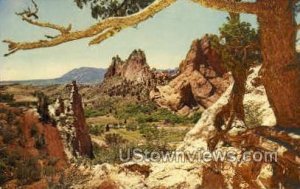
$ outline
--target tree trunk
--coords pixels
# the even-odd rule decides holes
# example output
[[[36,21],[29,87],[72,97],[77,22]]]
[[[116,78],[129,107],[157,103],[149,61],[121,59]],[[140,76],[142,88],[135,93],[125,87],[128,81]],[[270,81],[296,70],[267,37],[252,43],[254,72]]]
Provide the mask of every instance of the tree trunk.
[[[296,24],[294,17],[293,1],[284,0],[268,1],[270,7],[271,8],[258,15],[258,20],[260,28],[261,46],[263,54],[263,59],[264,63],[261,70],[263,84],[265,86],[268,98],[277,119],[277,126],[285,128],[300,128],[300,65],[297,59],[297,54],[295,49],[296,33],[297,33]]]
[[[233,89],[231,94],[229,103],[230,103],[232,114],[234,114],[234,117],[238,119],[238,120],[245,121],[245,115],[243,102],[245,93],[246,91],[246,87],[247,73],[247,69],[242,67],[242,65],[237,65],[238,68],[237,69],[232,71],[232,75],[234,79],[234,84]]]

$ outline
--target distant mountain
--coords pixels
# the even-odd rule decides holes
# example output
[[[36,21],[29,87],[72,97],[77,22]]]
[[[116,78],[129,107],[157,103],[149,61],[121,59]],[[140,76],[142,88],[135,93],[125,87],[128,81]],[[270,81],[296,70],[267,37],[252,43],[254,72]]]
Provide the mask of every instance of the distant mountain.
[[[69,83],[74,80],[75,80],[80,84],[97,84],[101,83],[103,79],[107,69],[99,68],[86,67],[82,67],[80,68],[74,69],[68,72],[62,76],[58,78],[54,79],[48,79],[34,80],[14,81],[1,81],[0,84],[8,84],[17,83],[27,85],[47,85],[64,84]]]

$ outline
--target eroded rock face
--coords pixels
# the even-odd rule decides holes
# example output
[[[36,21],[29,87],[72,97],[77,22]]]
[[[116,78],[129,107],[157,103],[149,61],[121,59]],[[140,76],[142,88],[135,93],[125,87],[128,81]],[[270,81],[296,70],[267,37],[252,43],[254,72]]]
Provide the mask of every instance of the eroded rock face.
[[[230,76],[226,72],[225,68],[222,67],[222,63],[220,57],[217,53],[211,46],[208,38],[205,37],[200,40],[193,41],[191,48],[187,55],[185,60],[180,64],[178,76],[171,80],[169,84],[164,86],[160,86],[155,90],[151,91],[150,98],[162,106],[169,108],[174,111],[179,111],[183,108],[187,107],[191,109],[198,107],[207,108],[213,104],[220,97],[230,84]]]
[[[75,81],[73,81],[72,85],[68,86],[70,88],[71,92],[70,98],[63,100],[62,98],[58,98],[55,104],[49,107],[51,116],[54,118],[57,123],[57,126],[63,139],[64,143],[65,152],[69,159],[73,159],[80,156],[91,158],[93,158],[93,149],[90,135],[89,134],[88,129],[84,115],[84,113],[81,94],[80,96],[77,85]]]
[[[101,91],[110,96],[123,96],[121,97],[130,96],[134,96],[140,99],[149,99],[149,95],[150,91],[154,89],[158,85],[163,85],[167,84],[170,79],[172,74],[167,71],[158,71],[150,68],[147,62],[145,53],[141,50],[134,50],[130,55],[127,60],[123,61],[119,56],[113,57],[112,62],[105,75],[104,81],[102,83],[100,87]]]
[[[165,162],[128,162],[124,164],[114,166],[106,164],[94,166],[91,170],[90,178],[82,185],[96,188],[102,184],[103,180],[109,180],[121,188],[242,188],[246,189],[261,188],[277,188],[282,183],[287,183],[296,180],[295,176],[299,175],[291,165],[285,165],[290,174],[288,178],[280,174],[284,172],[276,167],[273,162],[237,161],[203,161],[203,159],[198,159],[195,155],[195,161],[190,161],[182,162],[175,159]],[[186,136],[184,140],[177,150],[181,152],[195,152],[204,151],[208,152],[208,142],[211,137],[215,136],[217,131],[214,125],[215,118],[220,110],[228,101],[232,87],[228,87],[226,91],[216,103],[203,112],[201,120],[197,124]],[[273,126],[276,124],[276,120],[267,98],[265,90],[263,86],[254,84],[260,68],[256,67],[251,72],[247,81],[247,91],[245,95],[244,106],[260,107],[261,119],[263,125]],[[231,146],[219,144],[216,149],[219,153],[234,152],[240,158],[245,149],[238,145],[243,143],[256,145],[258,142],[271,151],[276,151],[278,146],[268,139],[258,138],[258,141],[244,141],[235,146]],[[239,137],[246,130],[235,127],[230,130],[230,135]],[[278,156],[283,156],[287,151],[282,147]],[[246,118],[251,115],[246,110]]]
[[[145,53],[141,50],[134,50],[130,55],[126,61],[122,61],[119,56],[117,56],[112,59],[112,63],[108,69],[107,73],[105,75],[105,79],[109,79],[109,78],[118,76],[125,80],[130,81],[134,81],[140,83],[149,80],[154,77],[149,66],[147,63]]]
[[[82,156],[86,156],[90,158],[94,157],[93,156],[93,152],[91,138],[89,134],[84,115],[84,112],[82,102],[82,98],[80,94],[79,93],[78,88],[76,84],[76,81],[73,81],[72,85],[71,98],[72,112],[73,110],[74,121],[73,125],[75,128],[76,138],[73,145],[74,145],[75,150]]]

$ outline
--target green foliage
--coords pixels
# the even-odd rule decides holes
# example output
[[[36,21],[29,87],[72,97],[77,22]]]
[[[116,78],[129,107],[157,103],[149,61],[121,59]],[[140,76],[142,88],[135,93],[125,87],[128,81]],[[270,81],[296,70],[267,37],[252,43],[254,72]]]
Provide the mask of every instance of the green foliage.
[[[38,99],[38,105],[37,110],[41,118],[40,118],[42,122],[47,123],[48,123],[52,121],[50,115],[49,116],[49,111],[48,107],[50,103],[50,99],[49,101],[48,95],[47,97],[43,92],[35,92],[34,97],[35,95]]]
[[[259,38],[258,34],[256,30],[252,28],[250,23],[240,21],[240,19],[234,18],[228,18],[228,21],[219,29],[220,33],[220,36],[214,35],[210,35],[210,37],[213,47],[218,50],[222,57],[224,63],[228,70],[232,71],[238,69],[247,69],[253,65],[261,62],[261,52],[259,42]]]
[[[140,128],[140,132],[147,141],[152,141],[158,139],[159,139],[159,135],[160,133],[157,127],[150,125],[144,124],[146,125],[142,125]]]
[[[9,177],[6,172],[7,172],[8,167],[7,167],[6,163],[1,160],[0,161],[0,185],[4,184],[9,178]]]
[[[261,110],[259,106],[255,105],[255,106],[247,104],[247,105],[244,106],[245,110],[245,123],[248,128],[251,128],[256,127],[262,125],[263,121],[262,119],[262,115],[263,111]]]
[[[98,109],[86,109],[85,112],[85,117],[89,118],[91,117],[95,117],[107,115],[109,112],[105,109],[100,110]]]
[[[42,172],[41,168],[37,165],[37,158],[31,158],[23,162],[18,164],[16,170],[16,175],[17,179],[22,183],[20,184],[29,184],[33,182],[37,181],[41,178]]]
[[[127,124],[126,126],[126,130],[129,131],[136,131],[138,129],[138,125],[134,124]]]
[[[89,133],[94,135],[98,136],[102,135],[105,131],[105,126],[101,125],[93,125],[95,126],[90,126],[89,129]]]
[[[202,115],[202,112],[195,112],[189,119],[191,122],[192,123],[196,124],[200,119]]]
[[[99,18],[104,19],[110,17],[117,17],[129,15],[133,14],[137,12],[151,4],[155,0],[74,0],[78,7],[82,9],[85,6],[91,7],[91,13],[92,17],[96,19]]]
[[[127,142],[127,140],[125,139],[120,135],[116,133],[109,133],[105,135],[105,141],[107,145],[112,146],[117,146],[123,144]]]
[[[10,103],[14,101],[14,95],[12,94],[8,94],[4,93],[6,94],[0,93],[0,102],[5,103]]]
[[[56,171],[55,167],[51,165],[46,165],[48,166],[44,167],[42,171],[43,171],[43,175],[50,176],[51,176],[55,175]]]
[[[189,120],[188,119],[178,115],[166,109],[161,108],[157,108],[157,106],[153,103],[147,103],[143,104],[128,104],[124,107],[119,109],[116,116],[120,119],[122,119],[126,120],[130,118],[141,124],[146,123],[157,122],[164,121],[164,122],[172,124],[185,123]]]

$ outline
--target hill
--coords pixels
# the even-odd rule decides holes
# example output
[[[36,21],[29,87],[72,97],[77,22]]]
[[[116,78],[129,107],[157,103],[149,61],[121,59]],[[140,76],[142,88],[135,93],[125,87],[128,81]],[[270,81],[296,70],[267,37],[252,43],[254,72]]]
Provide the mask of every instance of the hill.
[[[75,80],[80,84],[95,84],[100,83],[103,79],[106,72],[106,69],[100,68],[86,67],[82,67],[80,68],[74,69],[68,72],[62,76],[58,78],[52,79],[29,80],[17,81],[1,81],[0,84],[9,84],[16,83],[26,85],[38,85],[36,86],[46,85],[65,84],[69,83],[74,80]]]

